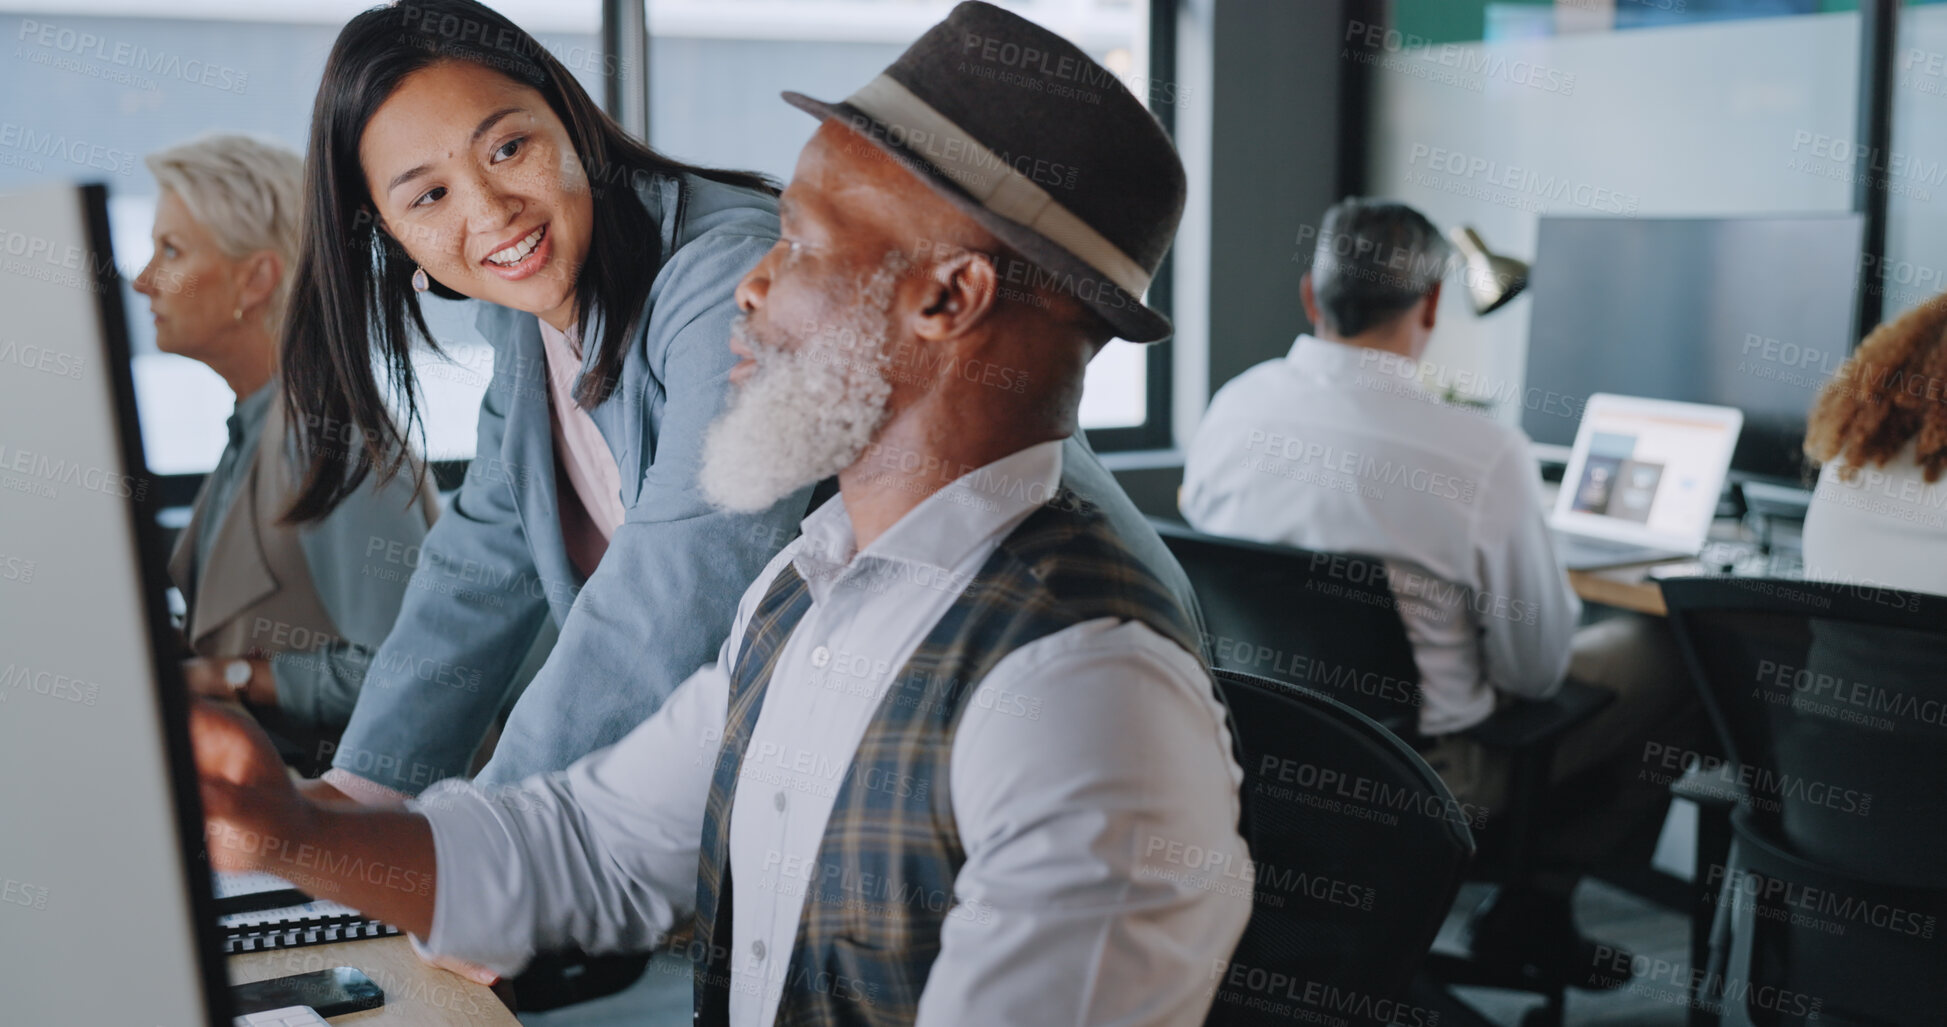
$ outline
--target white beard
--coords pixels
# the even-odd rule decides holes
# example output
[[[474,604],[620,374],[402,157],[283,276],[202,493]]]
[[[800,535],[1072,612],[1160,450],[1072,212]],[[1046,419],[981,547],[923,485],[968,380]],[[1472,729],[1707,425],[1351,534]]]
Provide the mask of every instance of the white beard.
[[[893,283],[906,266],[902,254],[894,250],[859,284],[858,303],[840,322],[808,338],[792,351],[753,333],[746,317],[741,315],[731,329],[757,359],[757,369],[734,391],[706,433],[698,481],[706,499],[718,508],[745,513],[762,511],[797,490],[835,474],[858,460],[886,418],[891,391],[886,350]]]

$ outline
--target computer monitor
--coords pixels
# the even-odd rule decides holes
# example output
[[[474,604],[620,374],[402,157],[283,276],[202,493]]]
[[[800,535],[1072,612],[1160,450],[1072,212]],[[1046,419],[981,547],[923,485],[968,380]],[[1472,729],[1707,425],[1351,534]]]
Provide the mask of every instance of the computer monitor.
[[[0,469],[0,782],[0,1022],[26,1024],[111,1024],[176,1027],[227,1022],[227,984],[219,951],[185,714],[186,704],[164,604],[163,557],[149,507],[152,496],[137,429],[120,290],[108,240],[105,193],[100,186],[59,186],[0,196]]]
[[[1537,444],[1567,447],[1576,437],[1577,419],[1562,412],[1580,409],[1589,396],[1602,392],[1734,407],[1745,412],[1743,432],[1732,460],[1732,479],[1802,484],[1808,469],[1800,451],[1808,412],[1820,388],[1843,363],[1854,340],[1855,287],[1861,260],[1862,219],[1856,214],[1752,218],[1542,217],[1530,280],[1531,312],[1524,395],[1555,398],[1523,404],[1522,427]]]

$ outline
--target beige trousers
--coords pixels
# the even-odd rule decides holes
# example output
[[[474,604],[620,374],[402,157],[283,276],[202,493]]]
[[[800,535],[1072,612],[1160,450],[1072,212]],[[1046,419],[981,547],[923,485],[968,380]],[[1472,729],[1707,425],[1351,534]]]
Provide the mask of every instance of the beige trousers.
[[[1707,719],[1685,670],[1671,630],[1664,619],[1632,614],[1605,620],[1580,629],[1574,638],[1569,677],[1616,693],[1617,699],[1588,721],[1566,733],[1557,746],[1542,807],[1538,859],[1542,887],[1568,889],[1597,860],[1648,860],[1668,802],[1668,788],[1644,757],[1653,743],[1696,750],[1710,737]],[[1423,755],[1460,801],[1486,809],[1486,830],[1493,831],[1496,811],[1505,806],[1509,785],[1507,752],[1486,747],[1459,733],[1439,738]]]

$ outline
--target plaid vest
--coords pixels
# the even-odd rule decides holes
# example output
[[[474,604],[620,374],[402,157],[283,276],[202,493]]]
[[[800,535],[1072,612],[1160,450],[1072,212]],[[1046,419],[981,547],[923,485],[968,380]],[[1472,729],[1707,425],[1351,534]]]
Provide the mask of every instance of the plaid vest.
[[[949,763],[956,727],[969,701],[980,702],[979,682],[1013,650],[1078,623],[1106,616],[1142,622],[1194,655],[1201,652],[1193,620],[1152,570],[1131,556],[1102,513],[1065,486],[1060,493],[1011,532],[926,636],[889,685],[841,782],[808,882],[775,1024],[779,1027],[911,1025],[948,917],[992,915],[955,904],[952,886],[965,858],[954,819],[949,786]],[[731,680],[727,720],[702,828],[694,945],[696,1022],[709,1027],[728,1025],[732,910],[728,838],[732,801],[741,763],[779,653],[812,602],[804,581],[788,564],[775,579],[748,624]]]

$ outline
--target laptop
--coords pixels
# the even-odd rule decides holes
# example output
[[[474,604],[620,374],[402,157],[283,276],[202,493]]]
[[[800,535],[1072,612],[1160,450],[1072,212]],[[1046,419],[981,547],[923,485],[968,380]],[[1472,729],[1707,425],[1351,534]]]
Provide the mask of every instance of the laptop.
[[[1587,570],[1696,557],[1706,540],[1743,421],[1743,413],[1735,408],[1596,393],[1587,402],[1550,520],[1558,561],[1567,570]]]

